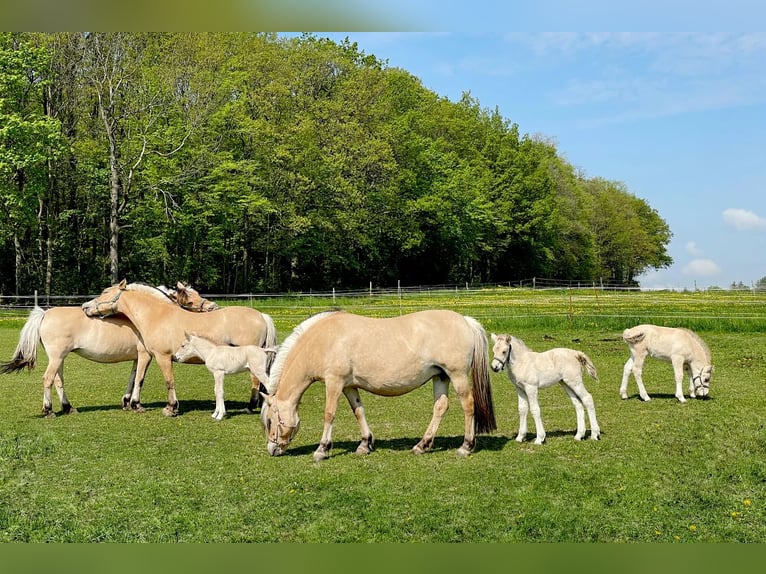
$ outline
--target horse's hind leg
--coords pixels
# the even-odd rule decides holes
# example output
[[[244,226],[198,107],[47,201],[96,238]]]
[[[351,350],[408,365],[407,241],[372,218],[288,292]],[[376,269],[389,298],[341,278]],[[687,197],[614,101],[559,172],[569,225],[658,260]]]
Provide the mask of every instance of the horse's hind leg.
[[[78,412],[77,409],[72,406],[67,397],[64,390],[63,375],[63,364],[62,362],[54,379],[54,383],[62,408],[62,414],[74,414]]]
[[[568,382],[565,381],[561,382],[575,409],[577,425],[577,430],[574,438],[578,441],[584,437],[586,431],[585,418],[585,412],[581,401],[577,393],[573,390]]]
[[[358,390],[354,388],[346,388],[343,392],[346,397],[359,425],[362,439],[356,450],[356,454],[368,454],[374,449],[374,437],[367,423],[362,402]]]
[[[133,363],[127,386],[122,398],[122,410],[130,410],[131,397],[134,389],[137,371],[137,362],[135,359]]]
[[[433,378],[434,403],[433,410],[433,416],[422,438],[412,449],[413,454],[422,454],[430,450],[433,445],[433,440],[442,418],[447,411],[449,406],[448,393],[448,381],[439,376]],[[471,404],[471,418],[472,420],[473,409]]]
[[[636,381],[640,397],[643,401],[647,402],[651,400],[645,388],[642,378],[642,374],[643,364],[646,357],[646,352],[633,357],[632,373]]]
[[[632,355],[626,362],[623,369],[623,374],[619,392],[622,399],[628,399],[627,389],[629,377],[633,369],[634,361]]]

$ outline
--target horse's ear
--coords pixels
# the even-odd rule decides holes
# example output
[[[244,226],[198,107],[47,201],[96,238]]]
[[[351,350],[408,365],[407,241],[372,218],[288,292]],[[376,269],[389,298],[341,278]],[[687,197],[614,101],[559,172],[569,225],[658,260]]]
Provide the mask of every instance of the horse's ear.
[[[497,335],[493,333],[491,333],[490,336],[493,343],[496,343],[497,341]]]
[[[184,291],[186,288],[186,287],[182,282],[178,281],[177,284],[176,288],[180,291]]]
[[[264,394],[266,393],[261,392],[260,394],[263,399],[265,404],[269,406],[272,404],[270,399],[270,395]]]
[[[126,288],[127,284],[127,280],[125,279],[123,279],[119,284],[119,289],[123,290]]]

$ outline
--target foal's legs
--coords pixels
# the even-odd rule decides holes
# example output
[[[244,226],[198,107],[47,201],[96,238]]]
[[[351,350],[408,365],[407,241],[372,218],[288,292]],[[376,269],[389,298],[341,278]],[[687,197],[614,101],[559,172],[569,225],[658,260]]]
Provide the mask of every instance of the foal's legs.
[[[519,429],[515,440],[518,442],[522,442],[525,440],[527,432],[527,421],[529,410],[529,404],[526,392],[524,390],[520,385],[515,385],[517,391],[518,399],[519,425]]]
[[[675,354],[671,359],[671,362],[673,367],[676,387],[675,396],[681,403],[686,402],[683,393],[682,386],[684,378],[684,358]],[[693,387],[692,385],[690,395],[693,396]]]
[[[534,444],[543,444],[546,437],[546,433],[543,424],[538,399],[538,387],[535,385],[525,385],[525,391],[527,398],[529,408],[535,424],[536,434]]]
[[[357,388],[346,388],[343,392],[346,397],[359,425],[362,439],[355,452],[358,454],[368,454],[373,450],[374,444],[374,437],[367,423],[362,402]]]
[[[226,410],[225,411],[224,392],[224,379],[225,375],[223,370],[213,370],[214,382],[214,389],[216,405],[215,409],[211,416],[216,420],[220,421],[224,418]]]
[[[434,404],[432,418],[421,440],[411,449],[414,454],[422,454],[430,450],[433,445],[433,440],[442,418],[449,408],[448,392],[449,388],[449,381],[439,376],[434,376],[433,381]]]
[[[597,421],[594,402],[592,396],[585,387],[582,381],[577,381],[570,383],[564,380],[564,387],[571,400],[575,407],[577,419],[577,432],[575,436],[575,440],[580,440],[584,437],[586,429],[585,424],[583,406],[587,411],[590,423],[592,440],[598,440],[600,436],[600,428]]]
[[[628,363],[632,362],[632,373],[635,379],[639,391],[639,395],[643,401],[650,401],[651,399],[648,394],[643,383],[642,376],[643,363],[647,355],[646,353],[637,353],[634,357],[633,352],[630,360],[626,363],[624,371],[624,378],[625,376],[625,372],[628,368]],[[627,398],[627,394],[623,394],[621,398]],[[625,390],[621,388],[621,393]]]

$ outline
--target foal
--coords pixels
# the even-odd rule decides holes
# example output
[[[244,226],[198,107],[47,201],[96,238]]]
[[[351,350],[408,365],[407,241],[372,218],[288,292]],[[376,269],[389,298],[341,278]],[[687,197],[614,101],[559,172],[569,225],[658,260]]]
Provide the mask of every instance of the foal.
[[[580,351],[564,348],[558,348],[539,353],[534,352],[525,345],[523,341],[513,336],[505,334],[497,335],[491,334],[494,356],[490,367],[496,372],[500,372],[507,364],[509,377],[516,387],[520,419],[519,430],[516,441],[521,443],[525,440],[527,429],[527,414],[531,411],[535,423],[536,433],[535,444],[541,444],[545,441],[546,435],[541,418],[538,400],[538,390],[561,382],[576,410],[577,424],[577,431],[574,438],[579,441],[584,437],[586,430],[584,410],[587,410],[591,428],[591,439],[598,440],[600,435],[600,428],[597,421],[594,403],[591,395],[585,388],[582,378],[583,365],[591,377],[598,381],[596,369],[589,357]]]
[[[193,357],[197,357],[203,360],[209,371],[213,374],[215,383],[214,387],[216,402],[216,407],[211,416],[218,421],[222,420],[225,414],[224,393],[224,378],[226,374],[232,374],[249,370],[252,385],[251,399],[259,394],[259,386],[268,382],[267,366],[268,362],[268,353],[276,353],[276,348],[264,348],[253,345],[238,346],[218,345],[203,337],[187,333],[184,341],[180,348],[174,353],[173,358],[179,362],[184,362]]]

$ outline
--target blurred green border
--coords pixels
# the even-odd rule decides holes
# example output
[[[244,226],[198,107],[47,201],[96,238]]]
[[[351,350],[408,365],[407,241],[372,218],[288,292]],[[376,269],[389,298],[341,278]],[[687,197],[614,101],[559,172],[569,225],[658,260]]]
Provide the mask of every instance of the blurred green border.
[[[3,2],[0,6],[0,27],[5,31],[260,31],[413,31],[418,27],[410,13],[402,13],[402,3],[397,3],[398,10],[387,7],[386,2],[365,0],[138,0],[110,2],[106,0],[25,0],[21,2]]]
[[[766,546],[758,544],[672,544],[662,545],[628,544],[368,544],[333,545],[329,544],[249,545],[157,544],[124,545],[120,544],[56,544],[48,545],[0,544],[0,556],[4,571],[34,574],[54,571],[61,574],[96,572],[100,574],[125,574],[159,572],[233,572],[235,568],[258,572],[325,573],[386,574],[410,572],[464,573],[532,571],[542,573],[605,573],[636,574],[670,572],[675,574],[713,572],[761,572]]]

